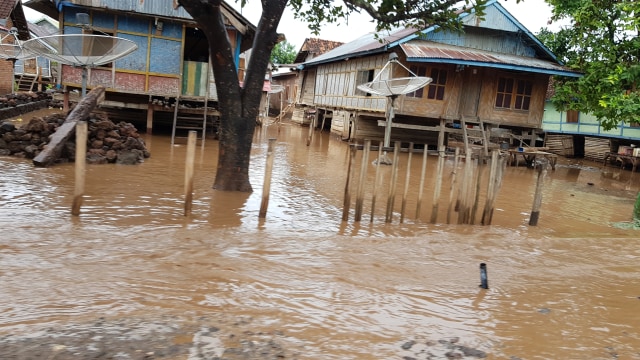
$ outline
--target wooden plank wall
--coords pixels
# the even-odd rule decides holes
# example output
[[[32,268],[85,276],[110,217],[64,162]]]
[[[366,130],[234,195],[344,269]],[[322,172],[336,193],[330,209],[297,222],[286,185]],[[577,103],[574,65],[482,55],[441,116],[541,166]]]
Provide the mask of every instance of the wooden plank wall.
[[[604,157],[606,153],[611,151],[610,140],[606,138],[590,137],[586,136],[585,139],[585,145],[584,158],[590,160],[600,162],[604,162]]]
[[[574,156],[573,135],[555,134],[549,134],[549,133],[545,135],[545,141],[544,146],[547,147],[549,152],[559,155],[563,156],[570,157]]]
[[[540,74],[512,73],[493,69],[486,68],[481,70],[483,82],[478,112],[483,121],[498,124],[527,127],[540,128],[542,123],[542,118],[544,110],[545,99],[549,76]],[[533,86],[531,100],[531,106],[528,112],[524,111],[495,109],[495,100],[497,85],[497,81],[500,76],[511,78],[515,78],[529,80],[533,81]]]
[[[305,84],[303,91],[305,91],[303,102],[320,106],[339,108],[346,108],[356,110],[371,110],[384,111],[386,106],[386,97],[363,94],[357,90],[359,72],[369,70],[374,70],[374,76],[377,76],[387,61],[388,55],[384,54],[382,55],[374,56],[327,64],[318,67],[315,79],[314,95],[310,102],[307,102],[307,87],[311,84]],[[380,79],[387,79],[388,75],[382,74]]]

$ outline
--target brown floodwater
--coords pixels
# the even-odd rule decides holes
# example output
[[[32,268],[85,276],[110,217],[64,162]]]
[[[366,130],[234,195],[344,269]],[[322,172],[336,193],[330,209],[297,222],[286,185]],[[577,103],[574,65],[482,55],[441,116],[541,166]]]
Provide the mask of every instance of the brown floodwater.
[[[491,359],[640,359],[640,232],[612,226],[631,219],[635,198],[640,188],[640,174],[591,162],[562,159],[544,180],[543,200],[538,226],[528,226],[537,171],[523,167],[507,167],[491,226],[445,224],[453,160],[447,160],[437,224],[430,223],[437,157],[429,155],[421,216],[415,219],[422,156],[413,154],[404,222],[399,222],[408,154],[401,153],[393,221],[385,224],[388,185],[379,188],[374,221],[370,223],[371,191],[365,196],[363,222],[353,222],[353,204],[349,221],[341,221],[350,146],[333,135],[316,133],[310,146],[306,146],[308,129],[286,124],[256,131],[250,172],[253,194],[224,193],[211,190],[216,167],[217,141],[208,139],[196,152],[192,215],[183,216],[185,141],[171,147],[169,135],[144,136],[152,155],[137,166],[87,165],[85,197],[80,216],[70,215],[74,186],[73,163],[35,169],[29,160],[0,156],[0,336],[28,334],[56,324],[90,322],[100,317],[171,316],[184,317],[215,313],[252,317],[254,328],[283,331],[303,351],[301,359],[399,359],[400,344],[409,338],[433,340],[458,336],[465,345],[485,351]],[[268,139],[277,138],[267,218],[259,219]],[[480,289],[479,263],[487,263],[489,290]],[[367,186],[370,190],[376,168],[368,166]],[[391,167],[380,168],[386,185]]]

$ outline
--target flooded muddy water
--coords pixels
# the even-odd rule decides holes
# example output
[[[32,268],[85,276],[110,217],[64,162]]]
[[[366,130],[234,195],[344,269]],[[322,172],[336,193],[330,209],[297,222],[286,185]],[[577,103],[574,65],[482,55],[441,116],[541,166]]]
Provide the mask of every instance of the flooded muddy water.
[[[170,341],[194,345],[203,335],[197,331],[201,319],[212,316],[252,320],[243,331],[281,335],[278,341],[299,359],[442,359],[424,348],[405,346],[409,341],[428,345],[443,339],[458,339],[460,344],[483,352],[491,359],[640,359],[640,232],[615,228],[612,223],[630,220],[636,195],[640,189],[640,173],[564,158],[544,180],[543,202],[537,227],[528,226],[537,172],[524,167],[507,167],[491,226],[444,224],[450,182],[446,176],[437,224],[430,224],[436,157],[429,156],[421,218],[414,219],[421,158],[413,155],[407,213],[402,224],[398,222],[404,172],[401,165],[393,222],[384,223],[385,193],[380,192],[373,223],[369,221],[371,193],[365,199],[363,222],[341,221],[349,146],[332,135],[316,133],[310,146],[305,146],[309,128],[286,125],[256,131],[250,172],[253,194],[224,193],[211,190],[216,167],[217,142],[209,139],[196,152],[192,216],[183,217],[185,141],[172,147],[167,135],[145,136],[152,157],[138,166],[88,165],[84,200],[80,216],[70,216],[74,185],[73,163],[35,169],[29,160],[0,157],[0,348],[30,337],[37,344],[44,329],[92,324],[99,320],[147,319],[150,332],[155,320],[171,318],[176,323],[190,322],[197,330],[184,330]],[[269,204],[266,219],[259,219],[268,138],[277,138]],[[489,290],[479,288],[479,263],[487,263]],[[176,359],[217,358],[187,351],[175,354]],[[445,163],[445,174],[451,173],[452,160]],[[400,154],[403,164],[408,154]]]

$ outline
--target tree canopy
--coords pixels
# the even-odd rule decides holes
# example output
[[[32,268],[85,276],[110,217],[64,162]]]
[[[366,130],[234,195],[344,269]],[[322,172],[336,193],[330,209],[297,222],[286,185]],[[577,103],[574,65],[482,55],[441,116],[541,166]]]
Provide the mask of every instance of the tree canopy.
[[[576,79],[557,79],[555,96],[551,100],[559,110],[575,110],[591,113],[596,116],[605,130],[616,128],[620,124],[633,124],[640,123],[640,93],[638,87],[640,78],[640,4],[637,0],[546,0],[553,8],[553,20],[569,19],[572,25],[556,33],[544,30],[537,36],[569,66],[584,73],[583,77]]]
[[[297,54],[295,46],[291,44],[284,40],[275,45],[270,57],[271,63],[276,64],[292,64],[295,60]]]

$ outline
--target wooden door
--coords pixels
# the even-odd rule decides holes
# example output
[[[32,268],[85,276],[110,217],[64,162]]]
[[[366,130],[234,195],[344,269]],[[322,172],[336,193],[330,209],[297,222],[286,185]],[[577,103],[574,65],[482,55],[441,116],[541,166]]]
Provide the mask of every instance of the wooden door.
[[[479,74],[475,74],[469,69],[464,70],[459,110],[459,116],[471,119],[478,119],[478,108],[482,83],[481,78]]]

